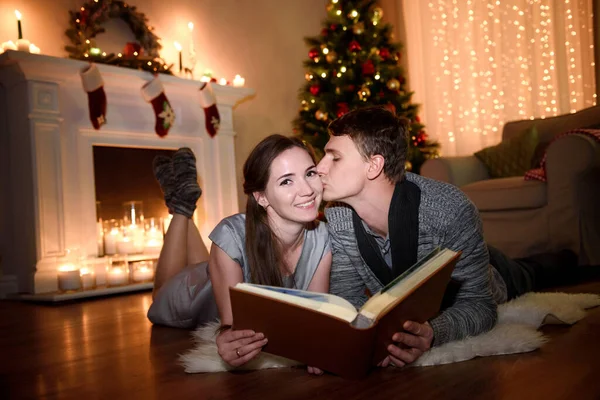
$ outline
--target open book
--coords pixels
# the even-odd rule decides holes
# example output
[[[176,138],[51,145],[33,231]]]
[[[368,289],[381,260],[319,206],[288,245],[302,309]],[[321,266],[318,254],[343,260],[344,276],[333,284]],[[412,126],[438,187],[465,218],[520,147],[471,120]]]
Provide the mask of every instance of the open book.
[[[448,249],[441,250],[437,248],[375,294],[358,310],[351,303],[335,295],[284,288],[242,283],[230,288],[234,329],[250,329],[264,333],[269,340],[263,351],[293,359],[348,378],[358,378],[366,375],[371,367],[377,364],[387,356],[387,348],[394,333],[402,331],[403,322],[409,320],[423,323],[435,316],[439,311],[445,290],[460,254]]]

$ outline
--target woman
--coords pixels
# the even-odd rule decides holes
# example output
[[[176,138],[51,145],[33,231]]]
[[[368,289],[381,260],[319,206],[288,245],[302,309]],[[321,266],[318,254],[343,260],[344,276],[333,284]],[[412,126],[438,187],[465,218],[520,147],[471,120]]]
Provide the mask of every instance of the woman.
[[[231,329],[232,315],[228,288],[240,282],[246,282],[324,292],[328,291],[331,254],[326,226],[315,221],[322,196],[322,185],[316,170],[314,157],[300,140],[279,135],[273,135],[266,138],[255,147],[244,165],[244,191],[247,196],[246,214],[236,214],[221,221],[209,236],[213,243],[209,255],[191,218],[201,191],[197,183],[194,154],[187,148],[177,150],[172,160],[166,157],[157,158],[154,165],[155,173],[165,196],[166,204],[173,216],[157,266],[152,305],[147,316],[153,323],[192,328],[220,316],[222,327],[217,338],[217,344],[221,357],[232,366],[239,366],[256,356],[267,342],[263,334],[250,331],[235,331]],[[309,367],[309,372],[320,373],[318,369]]]

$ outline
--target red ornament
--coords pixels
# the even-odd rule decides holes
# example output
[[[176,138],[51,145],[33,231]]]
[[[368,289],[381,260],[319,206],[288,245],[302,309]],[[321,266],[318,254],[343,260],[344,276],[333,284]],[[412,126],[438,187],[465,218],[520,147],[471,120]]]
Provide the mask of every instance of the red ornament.
[[[375,67],[372,60],[368,59],[362,66],[362,72],[363,76],[370,76],[374,75],[375,71]]]
[[[417,116],[415,116],[415,121],[418,123],[420,123],[420,118],[417,114]]]
[[[381,48],[379,52],[380,57],[384,60],[386,60],[390,57],[390,53],[389,49],[385,48]]]
[[[347,86],[346,89],[349,92],[354,92],[356,88],[356,86],[351,84]]]
[[[319,84],[314,84],[310,87],[310,91],[313,96],[317,96],[320,92],[321,89]]]
[[[127,42],[125,46],[123,51],[123,55],[126,57],[136,57],[142,55],[143,49],[139,43],[135,42]],[[137,55],[133,54],[137,52]]]
[[[378,96],[381,98],[384,98],[385,96],[385,94],[383,90],[380,90],[379,94],[378,92]]]
[[[361,47],[359,43],[355,40],[353,40],[349,45],[349,50],[353,52],[356,52],[361,50]]]
[[[314,48],[310,49],[308,54],[310,59],[314,59],[313,60],[318,57],[320,53],[318,49],[317,48]]]
[[[323,28],[321,32],[322,37],[323,36],[327,36],[329,32],[330,31],[326,28]]]
[[[335,31],[337,29],[337,25],[335,24],[331,24],[329,29],[331,30],[329,31]]]
[[[344,115],[345,113],[349,112],[349,108],[347,103],[343,102],[345,103],[337,103],[337,107],[336,114],[338,118]]]

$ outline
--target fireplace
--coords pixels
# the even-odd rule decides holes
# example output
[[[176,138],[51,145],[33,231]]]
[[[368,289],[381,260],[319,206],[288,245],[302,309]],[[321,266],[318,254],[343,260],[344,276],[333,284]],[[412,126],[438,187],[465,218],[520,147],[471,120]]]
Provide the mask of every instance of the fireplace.
[[[149,73],[99,64],[108,101],[107,124],[95,131],[89,121],[86,95],[81,84],[79,70],[87,65],[83,62],[19,52],[9,51],[0,56],[0,219],[0,298],[12,293],[45,293],[57,290],[57,259],[65,256],[66,249],[79,248],[82,253],[91,258],[98,256],[97,223],[99,217],[106,219],[117,217],[124,201],[144,201],[145,215],[160,218],[166,213],[158,187],[152,180],[151,159],[157,154],[167,154],[183,146],[191,148],[197,156],[197,169],[203,194],[197,205],[196,218],[201,235],[207,242],[210,231],[223,217],[238,212],[233,137],[233,111],[237,103],[253,94],[249,88],[213,85],[221,118],[220,130],[213,139],[205,131],[204,113],[197,99],[200,82],[169,76],[159,76],[176,116],[175,124],[164,139],[154,133],[154,115],[150,104],[145,102],[140,91],[143,84],[153,78]],[[136,158],[142,165],[126,164]],[[97,200],[102,204],[97,212]]]

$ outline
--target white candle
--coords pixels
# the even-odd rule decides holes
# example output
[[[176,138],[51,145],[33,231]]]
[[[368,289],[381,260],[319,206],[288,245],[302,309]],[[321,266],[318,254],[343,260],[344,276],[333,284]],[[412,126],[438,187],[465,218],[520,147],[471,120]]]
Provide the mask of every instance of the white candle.
[[[136,252],[134,242],[131,238],[127,237],[123,237],[122,239],[117,242],[117,253],[120,254],[135,254]]]
[[[221,78],[219,81],[219,84],[222,85],[227,85],[227,80],[225,78]]]
[[[233,86],[236,87],[240,87],[244,86],[245,82],[245,79],[239,75],[235,75],[235,77],[233,81]]]
[[[40,48],[33,44],[30,44],[29,52],[33,54],[40,54]]]
[[[81,287],[80,271],[72,264],[67,264],[59,267],[57,275],[58,283],[58,287],[60,291],[79,290]]]
[[[114,267],[109,269],[107,276],[107,282],[109,286],[114,286],[123,285],[128,283],[128,275],[123,268],[119,267]]]
[[[18,39],[17,42],[17,50],[20,51],[29,52],[30,48],[30,41],[26,39]]]
[[[80,271],[80,277],[82,286],[84,290],[92,289],[95,288],[96,284],[96,278],[94,273],[86,268],[82,268]]]
[[[117,243],[120,239],[120,232],[118,228],[114,227],[109,233],[104,235],[105,254],[110,255],[117,253]]]
[[[17,50],[17,47],[13,41],[9,41],[2,43],[2,48],[4,51],[11,50]]]
[[[140,266],[142,267],[135,268],[133,271],[133,281],[136,282],[140,282],[151,281],[153,278],[153,269],[146,266]]]

